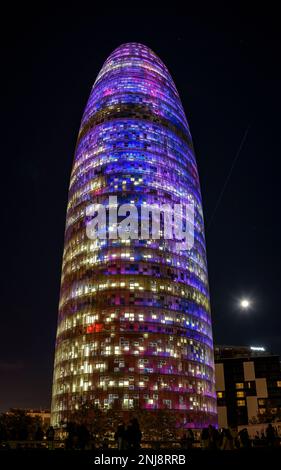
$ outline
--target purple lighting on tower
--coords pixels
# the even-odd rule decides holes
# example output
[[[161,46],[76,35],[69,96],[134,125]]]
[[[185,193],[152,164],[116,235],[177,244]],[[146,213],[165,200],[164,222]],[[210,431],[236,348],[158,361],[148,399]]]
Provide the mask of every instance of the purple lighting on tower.
[[[89,401],[103,409],[113,408],[126,412],[136,409],[169,409],[176,414],[182,426],[200,427],[216,423],[216,407],[212,332],[202,206],[198,172],[189,128],[177,90],[167,69],[159,58],[145,45],[130,43],[118,47],[105,62],[93,86],[80,126],[70,182],[67,212],[56,347],[52,407],[52,423],[56,425],[70,418],[83,402]],[[92,203],[107,205],[109,196],[117,196],[120,204],[133,202],[138,208],[143,204],[194,204],[194,246],[188,251],[177,251],[175,240],[155,239],[122,239],[90,240],[86,234],[86,208]]]

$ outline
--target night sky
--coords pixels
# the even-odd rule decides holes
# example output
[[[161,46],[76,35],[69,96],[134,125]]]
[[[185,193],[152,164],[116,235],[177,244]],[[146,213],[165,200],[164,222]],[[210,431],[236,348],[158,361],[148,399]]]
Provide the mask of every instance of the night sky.
[[[247,16],[235,11],[223,15],[189,16],[137,16],[120,16],[112,10],[110,16],[98,16],[82,7],[70,8],[38,13],[34,10],[10,11],[2,19],[1,50],[1,165],[2,213],[1,253],[0,380],[0,411],[12,406],[27,407],[50,407],[50,400],[67,194],[74,150],[81,117],[93,83],[104,61],[114,48],[125,42],[141,42],[152,48],[169,68],[181,97],[192,133],[200,174],[205,220],[214,335],[215,342],[221,344],[262,345],[281,355],[280,258],[280,41],[273,13]],[[243,296],[252,299],[252,308],[246,312],[239,310],[238,303]]]

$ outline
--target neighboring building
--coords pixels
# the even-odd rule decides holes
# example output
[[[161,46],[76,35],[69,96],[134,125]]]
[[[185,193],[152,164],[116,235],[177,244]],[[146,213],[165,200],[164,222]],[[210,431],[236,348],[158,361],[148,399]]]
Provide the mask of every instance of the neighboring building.
[[[136,409],[168,409],[177,413],[182,424],[196,427],[216,423],[216,402],[212,332],[203,215],[198,172],[189,128],[176,87],[165,65],[149,48],[141,44],[129,43],[119,47],[109,56],[97,77],[84,112],[78,137],[70,183],[67,213],[56,346],[52,403],[52,424],[57,425],[70,419],[83,402],[89,402],[103,409],[111,408],[126,412]],[[134,203],[138,210],[142,204],[183,204],[194,203],[194,245],[190,251],[178,251],[176,240],[156,239],[92,240],[87,237],[86,226],[90,223],[85,213],[90,204],[97,203],[108,206],[109,196],[118,197],[118,203]]]
[[[14,408],[10,408],[6,413],[11,415],[20,411],[25,413],[26,415],[31,417],[32,418],[40,418],[42,425],[43,429],[46,430],[50,425],[50,417],[51,415],[50,410],[42,409],[30,409]]]
[[[281,419],[281,380],[280,357],[272,354],[266,351],[261,347],[215,346],[216,392],[217,390],[218,422],[220,427],[245,425],[263,421],[268,422],[277,418]]]
[[[50,410],[32,409],[27,409],[26,412],[27,415],[33,417],[33,418],[38,417],[42,420],[43,429],[47,429],[50,425],[50,417],[51,415]]]

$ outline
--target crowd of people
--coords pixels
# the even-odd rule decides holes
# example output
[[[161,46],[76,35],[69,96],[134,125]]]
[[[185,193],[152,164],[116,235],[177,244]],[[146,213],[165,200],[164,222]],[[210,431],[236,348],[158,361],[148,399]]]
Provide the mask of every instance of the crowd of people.
[[[187,429],[178,442],[182,449],[190,449],[194,447],[200,447],[204,450],[221,450],[248,449],[252,447],[275,447],[280,446],[280,440],[277,429],[271,424],[268,424],[266,428],[256,432],[254,437],[250,437],[246,427],[238,431],[233,428],[228,428],[218,429],[211,425],[202,429],[200,435],[191,429]],[[78,424],[73,422],[69,422],[65,429],[66,438],[64,444],[65,449],[77,449],[81,450],[98,448],[105,449],[113,446],[112,437],[92,435],[84,424]],[[137,418],[132,418],[128,422],[120,421],[114,434],[115,446],[120,450],[137,450],[141,447],[142,435],[139,423]],[[51,426],[44,432],[40,426],[37,426],[35,434],[31,437],[35,442],[46,440],[50,449],[54,448],[55,432],[54,428]],[[25,440],[22,435],[19,436],[13,433],[2,433],[0,435],[0,441],[19,440]],[[146,441],[142,445],[153,444],[152,441]],[[169,444],[169,441],[163,444]]]
[[[92,448],[99,447],[103,449],[108,449],[110,442],[107,437],[100,438],[97,440],[91,435],[86,426],[82,424],[78,425],[72,422],[68,423],[66,430],[68,434],[65,443],[66,449],[79,449],[83,450],[90,447]],[[114,437],[118,450],[125,450],[130,449],[135,450],[139,449],[142,437],[142,433],[137,418],[132,418],[128,423],[122,422],[118,425]]]
[[[202,429],[199,441],[192,429],[188,429],[182,436],[179,442],[181,448],[186,449],[190,449],[194,447],[200,447],[204,450],[230,450],[263,446],[275,446],[279,445],[279,438],[276,430],[270,423],[261,435],[257,432],[253,440],[250,437],[247,428],[243,428],[239,432],[231,428],[218,429],[210,425]],[[123,421],[118,424],[114,437],[116,447],[120,450],[136,450],[141,447],[142,433],[137,419],[133,418],[127,424]],[[89,446],[90,440],[92,447],[96,446],[86,427],[82,425],[77,426],[72,423],[67,429],[68,435],[66,442],[66,448],[73,448],[84,449]],[[113,444],[105,437],[99,444],[102,449],[106,449]]]
[[[140,446],[142,435],[138,421],[135,417],[129,421],[128,426],[123,422],[119,424],[116,431],[114,436],[117,446],[119,450],[131,449],[136,450],[140,448]]]
[[[250,438],[247,428],[242,428],[239,432],[232,428],[224,428],[219,430],[212,426],[211,425],[202,429],[200,440],[200,445],[202,449],[207,449],[212,450],[216,449],[227,450],[231,450],[243,448],[248,448],[262,446],[272,446],[279,445],[279,438],[276,430],[271,423],[266,427],[265,432],[256,432],[254,439]],[[189,439],[187,435],[182,441],[189,445],[186,447],[192,447],[190,443],[191,435],[189,432]]]

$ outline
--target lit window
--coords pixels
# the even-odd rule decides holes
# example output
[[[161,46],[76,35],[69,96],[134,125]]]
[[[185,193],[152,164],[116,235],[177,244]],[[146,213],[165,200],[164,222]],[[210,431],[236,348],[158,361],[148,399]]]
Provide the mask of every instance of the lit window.
[[[123,401],[123,408],[125,409],[132,408],[134,407],[134,403],[133,399],[124,398]]]
[[[245,395],[246,394],[242,391],[238,391],[236,394],[237,397],[239,398],[243,398]]]
[[[237,406],[240,407],[245,406],[245,400],[238,400],[237,402]]]
[[[222,398],[223,396],[223,392],[217,392],[217,398]]]
[[[281,387],[281,380],[279,381],[277,381],[277,387]]]
[[[236,389],[243,389],[244,388],[244,384],[242,383],[236,383]]]

